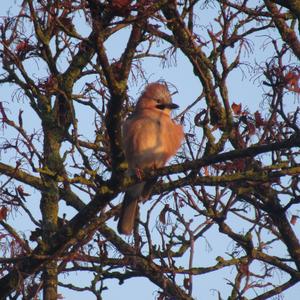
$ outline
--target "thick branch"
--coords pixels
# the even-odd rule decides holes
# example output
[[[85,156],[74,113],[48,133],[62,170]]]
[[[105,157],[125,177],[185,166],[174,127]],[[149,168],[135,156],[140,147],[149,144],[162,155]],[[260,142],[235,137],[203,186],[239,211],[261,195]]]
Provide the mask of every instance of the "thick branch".
[[[267,153],[273,151],[288,149],[294,147],[300,147],[300,138],[298,135],[294,135],[288,139],[278,142],[268,144],[260,145],[255,145],[248,148],[230,151],[216,155],[209,155],[197,160],[189,161],[182,164],[173,165],[168,167],[165,167],[155,171],[155,175],[161,176],[173,174],[190,170],[198,170],[203,167],[209,165],[227,161],[228,160],[232,160],[244,158],[249,157],[254,157],[260,154]],[[147,176],[145,178],[149,179]],[[150,173],[152,178],[151,171]]]
[[[183,53],[187,56],[193,66],[195,75],[199,78],[203,86],[205,92],[207,104],[211,111],[211,121],[213,125],[218,124],[222,127],[225,127],[224,113],[215,91],[210,70],[212,67],[210,62],[203,51],[195,43],[193,37],[191,33],[181,18],[174,2],[168,2],[162,9],[163,13],[167,20],[167,25],[169,29],[173,32],[173,35],[176,40],[176,44],[174,44],[174,47],[179,47]]]
[[[283,40],[289,45],[296,56],[300,59],[300,43],[294,30],[288,27],[283,18],[281,18],[280,13],[276,5],[269,0],[264,1],[269,11],[273,14],[274,22]]]
[[[41,179],[41,178],[31,175],[26,172],[21,170],[17,167],[14,168],[10,166],[0,162],[0,174],[3,174],[7,176],[29,185],[39,190],[42,190],[45,186]]]

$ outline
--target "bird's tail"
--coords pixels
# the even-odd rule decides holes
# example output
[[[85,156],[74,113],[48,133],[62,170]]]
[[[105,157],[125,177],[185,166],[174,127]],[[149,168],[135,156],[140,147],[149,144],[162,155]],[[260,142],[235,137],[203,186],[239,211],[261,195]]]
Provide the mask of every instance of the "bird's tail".
[[[129,188],[126,192],[123,201],[120,215],[118,225],[118,232],[121,234],[130,235],[132,233],[137,212],[137,206],[140,201],[145,201],[150,198],[152,190],[154,185],[158,178],[153,178],[153,179],[143,182],[137,184]]]
[[[135,185],[129,188],[126,192],[123,201],[119,219],[118,224],[118,231],[120,234],[131,235],[134,227],[134,223],[137,211],[138,202],[140,201],[145,183],[142,182]]]

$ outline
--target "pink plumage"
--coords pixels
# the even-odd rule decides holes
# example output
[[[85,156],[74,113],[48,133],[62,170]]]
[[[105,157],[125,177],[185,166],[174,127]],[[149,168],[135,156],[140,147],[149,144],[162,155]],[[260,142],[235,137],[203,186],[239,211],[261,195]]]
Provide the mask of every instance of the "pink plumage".
[[[155,168],[163,167],[170,158],[175,155],[181,144],[184,135],[182,126],[174,122],[171,118],[171,110],[179,107],[172,102],[171,96],[167,87],[165,84],[156,82],[146,86],[137,103],[133,114],[124,122],[122,130],[124,152],[129,166],[128,170],[129,174],[134,174],[136,169]],[[132,186],[126,191],[123,202],[118,227],[119,232],[128,235],[132,233],[135,219],[138,202],[147,199],[150,195],[152,186],[156,180],[148,182],[143,182]]]

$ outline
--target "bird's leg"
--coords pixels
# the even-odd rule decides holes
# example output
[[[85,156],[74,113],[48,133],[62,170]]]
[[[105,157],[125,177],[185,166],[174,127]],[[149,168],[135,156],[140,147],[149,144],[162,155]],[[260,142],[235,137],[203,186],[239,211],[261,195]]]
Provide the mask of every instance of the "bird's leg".
[[[143,169],[137,167],[134,169],[135,173],[135,174],[139,180],[143,180],[144,174],[144,173]],[[156,170],[157,170],[157,166],[155,165],[151,166],[147,169],[150,170],[150,174],[153,175],[154,175]]]
[[[135,174],[139,180],[142,180],[143,178],[143,173],[142,169],[138,168],[135,168]]]

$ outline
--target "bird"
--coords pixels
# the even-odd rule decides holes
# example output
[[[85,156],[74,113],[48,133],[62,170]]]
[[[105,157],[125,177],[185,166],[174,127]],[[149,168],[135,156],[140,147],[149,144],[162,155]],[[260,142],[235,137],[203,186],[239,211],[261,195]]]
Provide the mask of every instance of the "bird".
[[[177,124],[171,117],[171,113],[173,109],[177,109],[179,106],[173,102],[168,88],[166,82],[154,82],[147,85],[141,94],[137,102],[133,112],[125,121],[122,126],[122,141],[125,157],[128,163],[128,168],[127,173],[132,176],[147,168],[155,169],[163,167],[172,156],[174,156],[181,145],[184,135],[182,124]],[[118,230],[119,234],[132,235],[139,202],[145,201],[150,197],[153,186],[158,178],[153,179],[135,184],[129,187],[125,192],[118,223]]]

